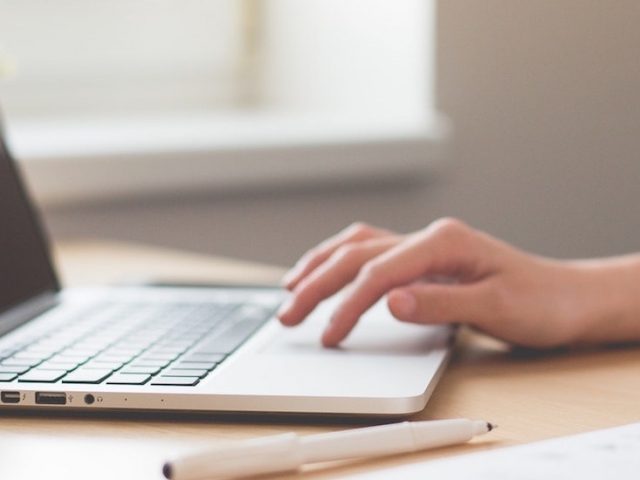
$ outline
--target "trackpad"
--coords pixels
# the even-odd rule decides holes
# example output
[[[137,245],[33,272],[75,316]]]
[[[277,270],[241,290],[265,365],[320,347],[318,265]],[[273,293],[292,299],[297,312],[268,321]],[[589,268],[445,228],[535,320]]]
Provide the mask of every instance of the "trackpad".
[[[301,410],[334,411],[383,411],[386,406],[371,404],[372,399],[412,399],[419,404],[427,389],[445,360],[452,331],[449,327],[434,327],[402,323],[392,318],[383,300],[366,313],[351,334],[339,348],[324,348],[320,342],[321,335],[334,308],[336,299],[329,299],[298,327],[287,328],[273,321],[256,340],[255,348],[250,348],[226,369],[222,368],[212,385],[217,393],[264,395],[270,398],[281,396],[300,399]],[[340,403],[327,403],[327,397],[334,397]],[[420,407],[395,406],[392,408],[411,409]],[[343,402],[355,402],[351,407]],[[366,399],[363,404],[357,398]]]
[[[278,326],[278,330],[263,347],[260,352],[264,354],[280,354],[343,355],[347,354],[370,355],[410,356],[423,355],[431,350],[447,347],[453,334],[452,327],[410,324],[398,321],[390,313],[384,299],[380,301],[365,314],[345,341],[337,348],[328,349],[321,345],[320,338],[338,301],[335,297],[322,303],[302,324],[293,328]]]

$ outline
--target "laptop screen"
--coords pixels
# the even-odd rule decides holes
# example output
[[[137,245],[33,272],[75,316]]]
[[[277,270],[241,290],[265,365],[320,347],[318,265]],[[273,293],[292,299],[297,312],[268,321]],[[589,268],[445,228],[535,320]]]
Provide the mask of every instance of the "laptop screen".
[[[0,134],[0,313],[41,293],[57,290],[57,281],[50,260],[45,240],[34,211],[29,201],[12,158]]]

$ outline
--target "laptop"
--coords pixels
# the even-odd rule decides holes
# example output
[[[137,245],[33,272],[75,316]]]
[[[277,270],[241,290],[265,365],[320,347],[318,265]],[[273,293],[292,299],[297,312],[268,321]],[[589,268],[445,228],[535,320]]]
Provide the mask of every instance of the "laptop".
[[[448,359],[452,334],[449,328],[412,325],[395,321],[382,301],[365,314],[352,334],[340,348],[327,349],[320,346],[320,335],[340,296],[333,297],[320,305],[301,326],[292,329],[282,327],[273,315],[287,293],[277,288],[121,286],[62,289],[54,270],[43,229],[4,139],[0,137],[0,409],[36,409],[88,411],[247,412],[264,413],[383,416],[405,416],[423,409]]]

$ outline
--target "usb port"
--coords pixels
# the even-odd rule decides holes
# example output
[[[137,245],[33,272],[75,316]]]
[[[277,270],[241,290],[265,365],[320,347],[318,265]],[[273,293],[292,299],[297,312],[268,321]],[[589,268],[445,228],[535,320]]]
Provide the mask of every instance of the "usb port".
[[[66,393],[62,392],[36,392],[35,397],[35,404],[58,405],[65,405],[67,400]]]
[[[2,403],[6,403],[15,404],[20,402],[20,392],[14,391],[2,391],[0,394],[0,399]]]

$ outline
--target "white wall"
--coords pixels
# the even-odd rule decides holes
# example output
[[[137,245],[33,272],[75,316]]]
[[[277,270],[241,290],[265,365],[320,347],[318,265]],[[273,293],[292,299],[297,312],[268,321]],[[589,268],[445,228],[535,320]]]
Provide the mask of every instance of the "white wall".
[[[456,174],[438,204],[524,246],[551,254],[574,256],[613,253],[640,248],[640,70],[640,4],[631,0],[604,2],[593,0],[527,1],[492,0],[481,2],[454,1],[440,2],[440,63],[439,95],[442,108],[454,116],[458,132],[454,158]]]
[[[290,263],[307,246],[356,218],[404,230],[420,227],[439,215],[456,215],[520,245],[545,254],[567,257],[616,253],[640,249],[640,53],[640,4],[632,0],[602,2],[595,0],[524,1],[490,0],[479,2],[448,0],[439,2],[437,98],[441,109],[452,117],[456,130],[450,158],[440,174],[425,184],[380,186],[307,192],[263,192],[241,197],[169,198],[106,206],[100,205],[46,212],[49,224],[56,236],[104,236],[157,243],[280,263]]]

